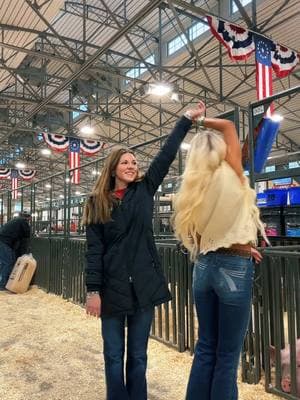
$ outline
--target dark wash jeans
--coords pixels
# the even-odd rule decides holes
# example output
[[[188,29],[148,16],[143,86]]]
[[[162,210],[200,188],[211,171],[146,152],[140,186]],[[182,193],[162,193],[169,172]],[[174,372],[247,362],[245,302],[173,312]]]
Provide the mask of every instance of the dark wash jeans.
[[[254,270],[253,262],[250,258],[211,252],[205,255],[201,255],[195,263],[193,275],[193,291],[199,325],[198,340],[196,345],[195,352],[187,389],[186,400],[237,400],[238,396],[237,383],[237,371],[241,349],[249,321]]]
[[[14,251],[7,245],[4,242],[3,244],[0,240],[0,290],[6,289],[5,288],[6,284],[8,280],[16,259]]]
[[[104,345],[104,353],[106,382],[107,400],[147,400],[147,386],[146,379],[147,357],[147,348],[154,309],[146,311],[138,311],[132,315],[116,317],[106,317],[102,318],[102,334]],[[125,329],[125,323],[127,319],[127,347],[126,370],[126,382],[124,378]]]

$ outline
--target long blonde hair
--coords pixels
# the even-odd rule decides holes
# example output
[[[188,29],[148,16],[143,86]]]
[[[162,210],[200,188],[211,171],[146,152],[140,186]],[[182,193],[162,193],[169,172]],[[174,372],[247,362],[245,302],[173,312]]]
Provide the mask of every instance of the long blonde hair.
[[[120,159],[122,155],[129,153],[135,155],[133,151],[124,147],[119,147],[112,150],[105,162],[100,176],[98,178],[93,188],[91,195],[86,201],[83,214],[82,222],[85,226],[94,223],[105,223],[111,220],[111,213],[114,202],[116,201],[113,196],[112,192],[115,186],[115,171]],[[142,178],[139,169],[136,180],[140,179]]]
[[[200,237],[199,233],[200,229],[197,224],[201,210],[201,206],[205,193],[213,174],[225,158],[226,154],[226,145],[222,135],[216,131],[210,130],[200,131],[192,140],[187,157],[185,169],[183,173],[180,187],[178,193],[174,196],[173,203],[174,208],[173,225],[176,236],[191,253],[191,259],[195,259],[200,250]]]

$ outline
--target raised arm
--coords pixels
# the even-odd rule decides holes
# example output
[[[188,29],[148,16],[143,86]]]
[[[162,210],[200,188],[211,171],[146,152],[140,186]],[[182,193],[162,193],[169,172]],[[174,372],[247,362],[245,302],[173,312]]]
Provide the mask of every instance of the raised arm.
[[[237,132],[234,123],[228,120],[215,118],[207,118],[205,117],[203,121],[203,126],[206,128],[210,128],[218,131],[222,133],[224,137],[225,142],[227,146],[227,151],[225,159],[228,163],[234,170],[242,181],[243,179],[243,169],[241,159],[241,150]]]
[[[188,131],[191,127],[194,120],[203,115],[205,110],[205,106],[203,102],[199,102],[197,107],[189,108],[176,124],[174,128],[170,134],[159,152],[156,156],[151,163],[149,168],[145,175],[145,179],[149,185],[152,192],[154,194],[168,172],[171,164],[174,160],[176,156],[178,150]]]

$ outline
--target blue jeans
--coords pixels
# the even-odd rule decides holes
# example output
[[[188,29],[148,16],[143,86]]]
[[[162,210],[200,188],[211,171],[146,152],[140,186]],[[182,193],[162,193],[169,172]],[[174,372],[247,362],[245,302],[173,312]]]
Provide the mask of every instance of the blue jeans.
[[[147,387],[146,378],[147,356],[147,348],[154,309],[146,311],[138,311],[132,315],[116,317],[108,317],[102,318],[102,334],[104,346],[105,374],[106,378],[107,400],[147,400]],[[127,347],[126,370],[126,384],[124,380],[124,364],[125,342],[125,322],[127,319]]]
[[[201,255],[195,263],[193,275],[193,290],[199,326],[198,337],[191,371],[187,389],[186,400],[237,400],[238,396],[237,383],[237,372],[240,354],[249,321],[254,270],[253,261],[249,258],[232,255],[211,252],[205,255]]]
[[[8,246],[0,241],[0,290],[6,289],[5,288],[6,284],[8,280],[16,259],[14,251]]]

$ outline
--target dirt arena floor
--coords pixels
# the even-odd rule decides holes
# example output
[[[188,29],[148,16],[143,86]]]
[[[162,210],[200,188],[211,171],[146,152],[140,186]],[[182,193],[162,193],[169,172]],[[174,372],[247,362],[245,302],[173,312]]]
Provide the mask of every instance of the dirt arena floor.
[[[0,313],[1,317],[0,352],[0,400],[105,400],[104,367],[102,357],[102,344],[100,336],[99,320],[87,316],[82,308],[53,295],[47,294],[38,288],[33,288],[23,295],[17,295],[4,292],[0,292]],[[187,353],[180,353],[154,340],[150,340],[148,368],[148,384],[149,400],[183,400],[192,357]],[[264,392],[263,384],[255,385],[250,385],[239,383],[240,400],[274,400],[279,398]]]

